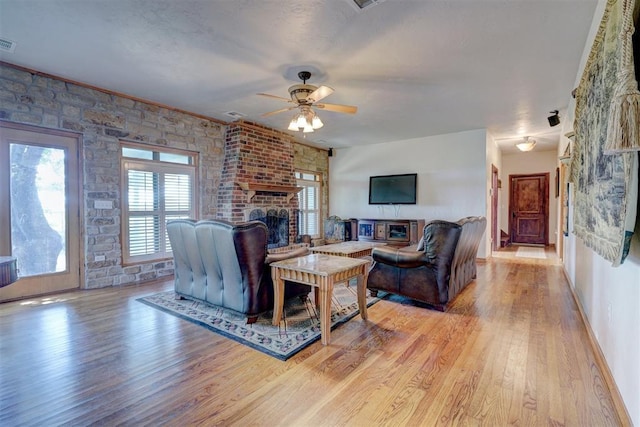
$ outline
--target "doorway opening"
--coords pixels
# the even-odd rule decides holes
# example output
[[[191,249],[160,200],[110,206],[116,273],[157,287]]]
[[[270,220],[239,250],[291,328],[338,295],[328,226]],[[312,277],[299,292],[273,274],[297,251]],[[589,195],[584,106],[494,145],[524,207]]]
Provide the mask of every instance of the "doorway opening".
[[[79,135],[18,124],[0,122],[0,256],[9,256],[17,259],[18,280],[0,289],[0,302],[76,288],[80,287],[80,256],[81,238],[79,213],[80,185],[78,160]]]

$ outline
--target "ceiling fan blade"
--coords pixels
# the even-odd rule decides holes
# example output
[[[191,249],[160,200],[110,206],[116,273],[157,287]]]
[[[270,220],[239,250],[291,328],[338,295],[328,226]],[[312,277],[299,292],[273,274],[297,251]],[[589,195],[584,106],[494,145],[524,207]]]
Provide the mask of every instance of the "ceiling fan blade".
[[[321,109],[328,111],[343,113],[351,114],[355,114],[357,111],[357,107],[353,106],[336,104],[314,104],[313,107]]]
[[[266,117],[291,110],[297,108],[297,106],[293,106],[289,107],[273,111],[265,113],[260,116],[265,117]]]
[[[307,101],[310,103],[314,103],[328,96],[334,92],[334,89],[330,87],[323,85],[319,87],[314,91],[307,97]]]
[[[257,95],[273,98],[287,102],[293,103],[294,102],[290,99],[274,95],[263,93],[257,93]]]

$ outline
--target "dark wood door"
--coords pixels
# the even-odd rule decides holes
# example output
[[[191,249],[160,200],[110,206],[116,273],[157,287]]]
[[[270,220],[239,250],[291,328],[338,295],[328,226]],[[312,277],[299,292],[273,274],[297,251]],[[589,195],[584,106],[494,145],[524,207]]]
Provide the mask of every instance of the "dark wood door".
[[[544,174],[524,175],[510,175],[510,235],[513,243],[536,244],[548,245],[548,207],[549,173]]]

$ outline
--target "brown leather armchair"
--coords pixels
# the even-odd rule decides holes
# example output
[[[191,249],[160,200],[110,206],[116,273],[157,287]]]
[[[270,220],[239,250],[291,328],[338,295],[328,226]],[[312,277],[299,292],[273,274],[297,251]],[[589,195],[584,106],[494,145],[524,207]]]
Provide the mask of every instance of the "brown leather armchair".
[[[460,225],[452,222],[437,220],[426,223],[423,232],[423,241],[417,250],[410,250],[385,246],[373,248],[372,255],[375,264],[369,274],[367,286],[375,297],[378,290],[382,290],[401,295],[429,304],[443,312],[449,299],[449,284],[453,259],[462,229]]]
[[[271,262],[308,254],[308,247],[301,247],[287,253],[267,254],[267,244],[268,234],[266,225],[258,221],[235,224],[220,220],[205,220],[197,221],[186,219],[180,219],[167,222],[167,230],[174,257],[175,281],[175,291],[178,296],[189,298],[228,308],[247,315],[247,323],[254,323],[260,313],[273,309],[273,287],[269,263]],[[310,286],[287,282],[285,288],[285,298],[307,295],[310,291]]]
[[[450,300],[476,278],[477,272],[477,264],[476,262],[479,245],[486,228],[487,221],[485,217],[473,216],[460,219],[457,223],[462,226],[462,232],[457,246],[452,265],[452,270],[449,288]]]
[[[486,227],[486,218],[475,216],[461,219],[455,223],[438,220],[427,223],[424,228],[423,237],[417,247],[398,248],[384,247],[373,248],[372,255],[375,264],[369,275],[368,284],[372,294],[376,295],[378,290],[383,290],[424,302],[443,312],[449,303],[471,282],[476,278],[477,272],[476,258],[480,242]]]

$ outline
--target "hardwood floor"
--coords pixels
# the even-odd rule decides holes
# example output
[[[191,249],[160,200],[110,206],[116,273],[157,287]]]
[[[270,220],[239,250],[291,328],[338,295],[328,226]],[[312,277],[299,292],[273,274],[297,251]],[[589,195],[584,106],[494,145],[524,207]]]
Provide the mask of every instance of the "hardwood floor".
[[[560,267],[552,261],[495,258],[479,265],[478,279],[460,294],[449,311],[442,313],[399,298],[379,302],[370,308],[368,322],[357,317],[333,331],[331,345],[324,347],[318,341],[284,363],[204,329],[136,301],[138,297],[171,288],[172,282],[67,293],[0,305],[0,425],[194,425],[421,425],[522,425],[619,426],[629,422],[619,417],[593,352],[587,334]]]

